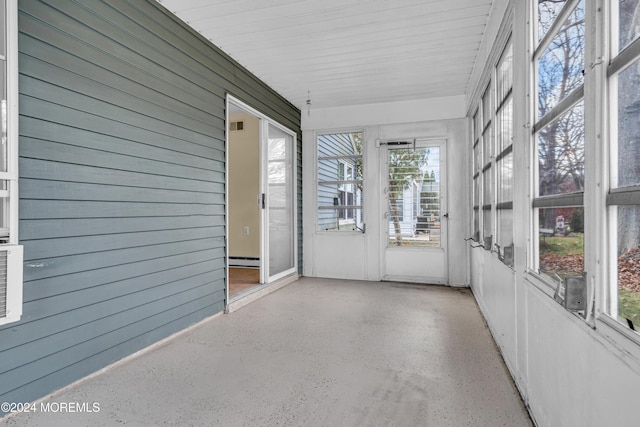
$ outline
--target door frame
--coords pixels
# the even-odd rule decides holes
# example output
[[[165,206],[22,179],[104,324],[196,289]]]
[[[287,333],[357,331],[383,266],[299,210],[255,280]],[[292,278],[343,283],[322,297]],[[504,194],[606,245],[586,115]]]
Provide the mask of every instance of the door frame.
[[[269,278],[268,265],[268,234],[267,211],[266,206],[260,210],[260,285],[268,284],[296,272],[298,268],[298,237],[297,214],[298,205],[297,196],[297,136],[295,132],[247,104],[231,94],[227,93],[225,103],[225,237],[225,264],[226,268],[225,287],[225,305],[229,305],[230,301],[229,292],[229,205],[228,181],[229,177],[229,135],[228,128],[229,120],[230,104],[234,104],[260,120],[259,132],[260,172],[260,179],[259,188],[261,193],[265,194],[265,198],[268,199],[267,190],[268,184],[266,180],[265,168],[268,158],[267,141],[269,124],[292,136],[292,154],[293,220],[292,226],[293,230],[293,246],[294,264],[293,268]],[[261,203],[259,194],[255,203]]]
[[[448,213],[448,174],[447,149],[448,137],[425,137],[405,138],[386,138],[375,142],[379,150],[380,190],[379,218],[381,218],[379,259],[379,272],[381,280],[413,282],[418,283],[449,284],[449,266],[448,217],[444,215]],[[388,184],[388,150],[401,147],[394,146],[399,141],[415,141],[417,148],[432,146],[440,146],[440,162],[441,174],[440,178],[441,188],[441,247],[401,248],[389,248],[388,243],[389,224],[387,215],[388,209],[388,201],[386,189]],[[387,270],[387,251],[398,252],[405,251],[411,254],[421,253],[426,254],[440,254],[444,263],[442,276],[424,276],[388,274]]]

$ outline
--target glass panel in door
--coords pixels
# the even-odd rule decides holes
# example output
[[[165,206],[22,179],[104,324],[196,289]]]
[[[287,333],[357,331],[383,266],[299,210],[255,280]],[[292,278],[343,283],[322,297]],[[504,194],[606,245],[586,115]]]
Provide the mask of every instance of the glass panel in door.
[[[436,146],[418,148],[400,148],[388,150],[388,220],[388,246],[429,247],[441,247],[440,164],[440,148]]]
[[[293,136],[269,123],[268,130],[267,153],[267,211],[268,233],[267,239],[268,245],[268,270],[269,282],[293,272],[295,267],[294,198],[293,152]]]

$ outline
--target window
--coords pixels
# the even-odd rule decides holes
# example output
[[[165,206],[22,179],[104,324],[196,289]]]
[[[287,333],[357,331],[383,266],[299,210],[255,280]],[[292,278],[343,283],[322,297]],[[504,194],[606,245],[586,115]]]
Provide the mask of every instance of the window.
[[[322,231],[348,231],[363,230],[362,202],[363,188],[363,181],[362,132],[354,132],[350,133],[344,133],[322,134],[317,136],[318,156],[318,221],[317,230]]]
[[[496,206],[497,214],[497,245],[504,255],[504,248],[513,246],[513,101],[512,97],[513,83],[513,45],[509,41],[496,68],[496,83],[497,97],[496,126],[497,148],[496,165],[498,180],[497,202]],[[514,262],[512,256],[508,263]]]
[[[17,213],[18,205],[18,134],[17,130],[18,122],[17,102],[18,98],[17,41],[17,6],[15,0],[0,1],[0,21],[2,25],[0,48],[0,107],[2,115],[1,127],[0,166],[0,325],[19,320],[22,312],[22,247],[18,245],[18,218]]]
[[[607,71],[609,78],[609,91],[611,99],[610,116],[610,190],[607,198],[608,214],[612,236],[610,243],[612,274],[605,304],[607,314],[629,328],[640,330],[640,153],[640,39],[640,26],[640,0],[612,1],[612,25],[613,31],[611,43],[612,59]]]
[[[584,162],[584,83],[585,23],[584,0],[560,2],[549,0],[538,0],[538,42],[534,55],[536,86],[536,121],[534,127],[534,152],[536,156],[534,181],[536,185],[533,206],[535,225],[535,270],[554,279],[581,275],[584,269],[583,198],[585,177]]]
[[[480,143],[481,129],[479,110],[473,115],[472,123],[473,141],[473,163],[472,167],[473,185],[472,206],[473,212],[473,231],[472,239],[476,242],[480,240],[480,210],[481,204],[480,200],[481,194],[481,182],[482,156]]]
[[[482,103],[482,112],[483,122],[482,137],[483,165],[482,172],[482,192],[483,196],[482,215],[483,239],[485,243],[485,249],[491,250],[492,246],[492,219],[493,175],[492,163],[493,157],[493,131],[492,127],[493,105],[492,98],[493,96],[491,82],[490,82],[482,96],[481,105]]]

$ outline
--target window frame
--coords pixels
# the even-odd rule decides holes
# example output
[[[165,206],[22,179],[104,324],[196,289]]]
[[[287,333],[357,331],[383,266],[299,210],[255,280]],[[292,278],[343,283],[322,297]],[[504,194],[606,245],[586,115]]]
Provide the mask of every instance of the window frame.
[[[472,235],[471,240],[478,242],[481,240],[481,232],[482,228],[481,219],[482,183],[482,161],[483,157],[481,139],[481,116],[479,102],[472,117],[471,123],[473,136],[472,147],[472,216]]]
[[[19,123],[18,62],[18,13],[17,0],[6,0],[5,20],[5,54],[3,58],[6,62],[6,115],[2,125],[6,125],[6,171],[0,171],[0,180],[5,188],[1,192],[6,201],[2,214],[6,219],[4,226],[6,236],[0,241],[0,251],[7,253],[6,278],[6,311],[0,319],[0,326],[20,320],[22,314],[23,292],[23,248],[19,243],[19,195],[18,191],[19,135],[18,127]]]
[[[618,282],[618,208],[626,206],[636,206],[640,209],[640,183],[625,185],[619,185],[618,178],[618,124],[620,120],[618,113],[618,77],[626,70],[635,65],[640,66],[640,36],[619,50],[619,21],[618,10],[619,2],[615,0],[606,1],[608,14],[606,21],[609,28],[607,32],[609,36],[608,44],[610,58],[603,71],[605,83],[605,98],[608,102],[608,109],[605,113],[604,121],[608,124],[608,138],[606,150],[605,173],[604,182],[608,183],[604,200],[605,219],[604,223],[609,237],[606,248],[606,266],[602,289],[599,289],[600,300],[596,301],[601,313],[595,318],[640,346],[640,324],[634,324],[635,332],[630,326],[617,319],[618,309],[618,295],[619,291]]]
[[[493,219],[494,211],[493,207],[496,184],[495,183],[493,163],[495,159],[494,116],[495,95],[494,84],[494,69],[492,68],[491,75],[487,82],[480,98],[480,107],[482,114],[481,125],[482,165],[480,173],[482,177],[481,182],[481,206],[482,218],[480,223],[481,231],[481,238],[484,243],[484,249],[489,251],[493,250],[494,223]],[[488,242],[487,243],[487,239],[492,239]]]
[[[535,23],[531,32],[533,43],[533,52],[531,56],[532,78],[532,87],[533,95],[530,101],[533,124],[531,128],[530,141],[532,166],[530,175],[532,188],[531,205],[531,254],[527,267],[528,272],[539,279],[550,288],[555,288],[558,284],[556,280],[540,270],[540,245],[539,210],[543,208],[555,208],[553,209],[584,207],[585,188],[581,191],[539,196],[540,185],[539,178],[539,132],[566,113],[582,102],[584,110],[586,106],[585,97],[585,89],[586,75],[582,84],[570,92],[542,116],[538,117],[538,103],[539,61],[579,5],[582,0],[567,0],[542,39],[538,39],[538,22],[537,1],[532,1],[533,17],[531,21]],[[588,48],[586,39],[587,25],[587,6],[585,0],[585,38],[582,55],[585,62]],[[583,118],[583,137],[585,160],[587,150],[586,125]],[[586,252],[583,247],[584,262],[582,270],[587,270],[586,259]],[[586,176],[586,163],[583,167]]]
[[[315,221],[314,228],[317,233],[355,233],[362,234],[366,231],[363,200],[365,184],[365,165],[366,137],[364,129],[347,129],[345,130],[324,130],[315,132],[315,170],[316,188],[314,197],[315,203]],[[319,156],[319,142],[321,137],[325,135],[346,135],[361,134],[361,153],[350,155],[324,156]],[[318,198],[318,194],[319,188],[323,185],[336,185],[336,190],[343,193],[345,201],[348,200],[348,194],[353,194],[354,205],[346,205],[320,206]],[[354,230],[329,229],[320,229],[319,227],[321,210],[333,210],[337,210],[336,217],[338,221],[352,219],[354,220]],[[331,180],[324,181],[319,179],[319,170],[318,166],[322,160],[336,160],[336,178],[339,178],[339,165],[343,164],[343,179]],[[356,171],[356,164],[350,165],[345,161],[349,159],[361,160],[362,164],[362,174],[361,179],[355,179]],[[357,196],[356,185],[361,185],[360,205],[355,204]],[[348,168],[352,169],[353,179],[348,179]],[[360,216],[362,227],[358,227],[358,211],[360,211]],[[351,187],[351,192],[346,190]],[[352,218],[348,218],[350,214]]]
[[[500,132],[500,138],[501,144],[496,144],[496,148],[497,152],[495,161],[496,165],[496,236],[497,236],[495,244],[500,258],[511,267],[513,267],[513,257],[508,260],[504,260],[504,247],[513,247],[514,243],[513,222],[514,177],[513,172],[514,158],[513,149],[515,133],[514,132],[514,108],[513,103],[514,97],[513,93],[514,89],[513,84],[514,75],[513,46],[513,37],[510,31],[495,67],[496,73],[496,107],[495,111],[496,133]],[[499,84],[501,80],[499,76],[501,72],[501,66],[505,57],[509,52],[511,56],[511,64],[509,68],[509,85],[504,92],[502,99],[498,98]],[[505,181],[503,179],[503,164],[508,157],[511,162],[512,173],[511,180],[511,195],[510,200],[502,200]],[[509,244],[504,244],[501,225],[502,223],[502,214],[510,210],[512,216],[510,229]],[[506,145],[504,142],[504,118],[502,115],[510,104],[510,110],[505,112],[509,114],[511,130],[511,136],[510,140]]]

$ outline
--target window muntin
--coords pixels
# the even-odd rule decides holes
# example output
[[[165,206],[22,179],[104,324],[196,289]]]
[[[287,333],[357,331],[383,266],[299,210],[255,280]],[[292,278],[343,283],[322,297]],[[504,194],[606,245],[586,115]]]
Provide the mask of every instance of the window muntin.
[[[363,199],[363,136],[362,132],[346,132],[344,133],[322,134],[317,136],[318,156],[318,210],[317,227],[318,231],[354,231],[363,229],[362,203]]]

